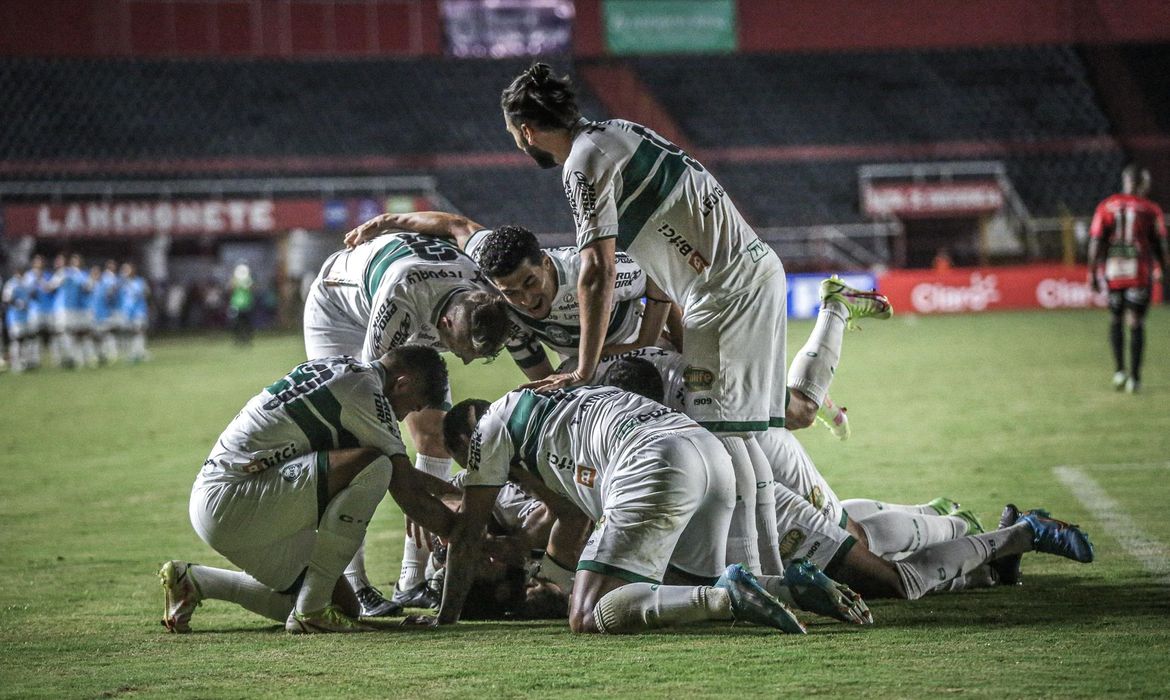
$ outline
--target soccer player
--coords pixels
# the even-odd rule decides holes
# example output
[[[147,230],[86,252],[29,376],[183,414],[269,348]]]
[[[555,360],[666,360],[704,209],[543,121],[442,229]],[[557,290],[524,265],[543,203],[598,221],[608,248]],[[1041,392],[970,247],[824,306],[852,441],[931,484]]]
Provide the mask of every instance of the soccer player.
[[[500,350],[510,330],[505,301],[488,284],[473,261],[456,246],[439,239],[404,233],[380,237],[351,249],[338,251],[326,260],[311,287],[304,309],[305,346],[308,359],[348,353],[368,361],[401,344],[416,343],[452,352],[466,363],[476,358],[492,357]],[[388,601],[371,584],[365,571],[364,554],[361,550],[346,573],[369,617],[393,614],[402,606],[429,607],[424,577],[428,553],[425,543],[419,544],[408,528],[401,571],[393,601]],[[446,479],[451,469],[451,461],[442,441],[441,424],[444,407],[437,406],[411,414],[405,421],[417,452],[416,467],[433,476]]]
[[[145,361],[147,357],[145,334],[147,326],[147,299],[149,295],[149,288],[146,282],[136,271],[134,264],[127,262],[120,266],[120,283],[118,287],[118,312],[121,323],[120,333],[122,341],[122,354],[133,363]]]
[[[788,488],[784,472],[812,472],[803,479],[824,483],[807,454],[789,432],[789,441],[779,445],[790,454],[777,454],[776,503],[778,520],[785,532],[780,548],[784,557],[802,558],[823,569],[826,575],[853,588],[866,597],[895,597],[914,600],[932,591],[953,591],[999,584],[1009,585],[1019,583],[1021,554],[1031,551],[1050,553],[1088,563],[1095,556],[1089,538],[1077,526],[1050,518],[1046,510],[1036,509],[1022,513],[1013,505],[1006,506],[997,531],[959,536],[969,526],[968,518],[918,515],[895,512],[871,515],[862,530],[845,530],[845,521],[832,521],[822,508]],[[631,359],[620,359],[607,369],[606,380],[652,399],[663,395],[665,381],[650,359],[644,356]],[[892,523],[872,520],[880,515],[912,520],[911,528]],[[897,561],[889,561],[877,555],[912,552]],[[857,505],[881,509],[877,502],[861,501]],[[658,365],[669,369],[670,364],[657,357]],[[826,483],[823,491],[832,494]]]
[[[554,77],[546,64],[536,64],[515,78],[500,98],[506,127],[518,147],[547,169],[562,164],[562,181],[574,218],[581,261],[578,288],[581,330],[576,370],[548,376],[537,388],[551,390],[587,381],[595,372],[610,319],[616,252],[626,251],[659,286],[667,298],[682,309],[685,334],[683,352],[689,364],[687,414],[716,435],[731,456],[736,475],[738,504],[731,547],[733,559],[745,561],[753,571],[779,568],[776,559],[761,560],[757,540],[757,483],[769,480],[770,468],[753,436],[771,426],[784,426],[786,415],[786,286],[783,266],[774,251],[756,236],[714,177],[696,160],[645,126],[626,121],[591,122],[581,117],[568,79]],[[848,317],[889,317],[889,305],[874,294],[857,293],[844,308]],[[835,342],[835,335],[826,332],[836,323],[817,327],[813,341],[817,347]],[[794,402],[809,402],[808,421],[816,412],[818,396],[807,396],[803,389],[792,392]],[[826,365],[824,376],[833,375],[828,358],[809,359]]]
[[[90,281],[92,289],[89,299],[89,310],[93,323],[93,335],[97,348],[98,362],[103,363],[115,362],[118,356],[115,332],[121,322],[115,316],[119,282],[116,271],[117,267],[115,261],[107,260],[104,270],[92,269]]]
[[[514,465],[535,475],[544,485],[572,503],[596,525],[579,556],[568,619],[574,632],[626,633],[703,620],[744,620],[799,634],[804,628],[771,591],[773,587],[816,587],[821,612],[859,623],[865,621],[866,608],[857,596],[822,577],[819,586],[810,579],[814,573],[796,566],[785,573],[792,578],[766,576],[758,580],[738,564],[726,565],[727,532],[734,507],[734,478],[727,454],[712,435],[681,414],[642,397],[609,387],[583,387],[540,394],[516,389],[489,406],[486,401],[469,399],[455,406],[443,421],[448,448],[468,471],[460,517],[452,531],[442,606],[432,625],[456,623],[475,569],[475,554],[496,497]],[[572,542],[574,533],[558,533],[555,525],[549,554],[563,534]]]
[[[445,534],[451,527],[451,513],[432,494],[446,485],[412,469],[397,427],[398,417],[442,403],[448,391],[446,366],[436,350],[415,345],[397,347],[369,364],[343,355],[304,362],[250,400],[217,440],[193,487],[189,510],[192,525],[203,540],[244,571],[226,570],[170,560],[159,573],[166,596],[163,625],[172,632],[188,632],[191,613],[206,598],[229,600],[266,617],[282,622],[290,633],[357,632],[369,629],[355,620],[356,608],[351,597],[349,614],[332,601],[343,570],[363,540],[368,524],[387,490],[408,515],[435,532]]]
[[[5,306],[5,321],[9,344],[9,366],[14,373],[22,372],[25,366],[30,338],[28,320],[32,294],[32,290],[27,284],[26,269],[17,267],[12,277],[5,282],[2,291],[2,300]]]
[[[1161,208],[1147,197],[1151,182],[1149,170],[1130,164],[1122,172],[1122,193],[1109,196],[1097,206],[1091,225],[1088,255],[1090,287],[1099,292],[1103,282],[1108,290],[1109,308],[1111,316],[1110,339],[1115,365],[1113,384],[1115,389],[1135,393],[1140,389],[1144,342],[1144,322],[1150,304],[1155,267],[1165,276],[1170,256],[1167,246],[1167,233]],[[1127,374],[1125,361],[1123,318],[1130,335],[1130,366]]]
[[[28,341],[26,347],[25,368],[35,369],[41,365],[43,351],[47,345],[46,341],[51,328],[53,297],[49,286],[53,273],[45,268],[44,257],[36,254],[30,262],[29,270],[25,273],[25,284],[30,290],[30,298],[27,329]]]

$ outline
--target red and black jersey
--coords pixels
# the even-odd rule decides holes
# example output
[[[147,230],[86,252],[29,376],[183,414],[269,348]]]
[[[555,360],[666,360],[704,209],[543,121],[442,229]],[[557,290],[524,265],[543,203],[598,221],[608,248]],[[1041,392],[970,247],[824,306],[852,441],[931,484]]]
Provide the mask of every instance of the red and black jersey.
[[[1137,287],[1151,286],[1153,263],[1157,258],[1159,247],[1164,245],[1167,234],[1162,210],[1156,203],[1144,198],[1126,194],[1116,194],[1107,198],[1097,206],[1090,229],[1090,238],[1102,240],[1102,256],[1105,260],[1104,271],[1109,290]]]

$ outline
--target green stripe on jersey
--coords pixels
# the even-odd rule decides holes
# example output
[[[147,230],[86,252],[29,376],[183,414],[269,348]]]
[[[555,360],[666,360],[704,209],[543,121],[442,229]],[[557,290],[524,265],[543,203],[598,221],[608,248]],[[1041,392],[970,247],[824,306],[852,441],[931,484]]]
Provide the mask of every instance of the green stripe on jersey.
[[[698,424],[710,432],[759,432],[766,431],[769,427],[769,421],[698,421]]]
[[[621,172],[622,182],[622,194],[615,204],[618,209],[634,194],[649,175],[663,150],[644,138]]]
[[[342,425],[341,418],[342,407],[328,387],[324,386],[313,391],[305,397],[312,405],[329,426],[337,435],[337,447],[343,449],[360,447],[358,439]]]
[[[524,389],[507,423],[507,429],[513,444],[515,454],[523,458],[531,472],[537,475],[536,448],[546,414],[551,410],[553,402],[529,390]]]
[[[399,240],[388,244],[374,256],[367,267],[363,279],[365,292],[368,299],[372,299],[388,267],[395,262],[410,255],[412,251]]]
[[[616,245],[618,250],[626,251],[653,214],[662,204],[673,189],[687,168],[681,156],[667,153],[663,157],[658,167],[643,190],[633,199],[619,217]]]
[[[327,425],[317,417],[302,398],[288,403],[284,405],[289,415],[309,440],[311,451],[325,451],[334,449],[334,442],[333,433]]]

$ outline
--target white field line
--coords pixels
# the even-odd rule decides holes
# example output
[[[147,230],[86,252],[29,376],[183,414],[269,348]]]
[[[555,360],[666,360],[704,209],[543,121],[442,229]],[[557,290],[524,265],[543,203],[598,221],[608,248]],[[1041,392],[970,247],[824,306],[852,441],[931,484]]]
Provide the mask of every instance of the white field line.
[[[1106,493],[1102,487],[1081,468],[1070,466],[1057,466],[1053,470],[1058,479],[1062,482],[1120,544],[1133,557],[1151,574],[1158,578],[1160,583],[1170,585],[1170,549],[1161,543],[1149,537],[1145,532],[1113,498]],[[1118,467],[1131,465],[1082,465],[1086,467]],[[1169,462],[1159,468],[1170,468]],[[1143,467],[1147,465],[1132,465]]]

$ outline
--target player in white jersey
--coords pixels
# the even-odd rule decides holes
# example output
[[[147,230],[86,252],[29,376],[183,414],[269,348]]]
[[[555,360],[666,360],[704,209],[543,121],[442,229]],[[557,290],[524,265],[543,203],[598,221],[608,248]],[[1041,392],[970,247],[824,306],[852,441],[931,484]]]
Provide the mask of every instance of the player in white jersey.
[[[932,591],[954,591],[991,585],[1018,583],[1021,554],[1037,550],[1089,563],[1094,553],[1087,536],[1074,525],[1051,519],[1047,512],[1038,509],[1022,514],[1012,505],[1007,506],[998,531],[967,533],[973,517],[929,515],[913,506],[894,506],[864,499],[846,501],[867,512],[848,531],[841,503],[835,507],[842,515],[840,522],[829,518],[825,509],[812,498],[798,496],[803,484],[811,483],[827,497],[837,499],[790,430],[767,431],[772,440],[763,441],[775,468],[777,520],[785,534],[779,546],[783,558],[806,559],[865,596],[915,599]],[[616,358],[606,366],[605,382],[653,399],[664,397],[669,404],[676,386],[679,362],[664,350]],[[887,561],[878,555],[910,553],[898,561]]]
[[[555,351],[562,361],[577,355],[580,333],[580,310],[577,294],[580,259],[574,247],[541,248],[535,235],[522,227],[510,226],[488,229],[463,216],[441,212],[418,212],[405,214],[383,214],[361,225],[346,235],[346,245],[352,247],[394,230],[403,230],[453,241],[473,258],[488,279],[508,300],[517,329],[505,344],[516,363],[530,380],[540,380],[554,372],[541,343]],[[656,343],[670,304],[628,255],[621,253],[616,258],[613,305],[605,339],[605,346],[635,347]],[[649,314],[644,322],[643,297]],[[639,327],[646,329],[646,337],[639,337]]]
[[[770,591],[772,586],[787,586],[779,576],[757,580],[738,564],[726,566],[726,538],[734,504],[734,481],[728,458],[713,437],[684,415],[639,396],[606,387],[584,387],[541,394],[528,390],[515,390],[493,404],[471,399],[456,405],[443,421],[449,449],[468,470],[460,518],[452,534],[443,601],[435,624],[456,623],[474,568],[474,554],[497,493],[513,469],[533,475],[552,492],[570,502],[596,525],[578,556],[569,617],[572,630],[579,632],[632,632],[699,620],[747,620],[795,633],[804,629]],[[826,581],[827,608],[840,617],[861,621],[865,608],[855,596]],[[560,543],[580,539],[571,532],[553,534],[549,552],[564,556]]]
[[[398,417],[443,401],[447,393],[447,370],[436,350],[410,344],[394,349],[378,360],[366,364],[344,355],[305,362],[252,398],[219,437],[193,486],[189,509],[191,522],[199,537],[244,571],[231,571],[170,560],[159,570],[166,597],[163,625],[173,632],[187,632],[192,611],[205,598],[225,599],[284,624],[289,632],[354,632],[369,629],[355,621],[356,601],[349,597],[349,614],[333,602],[342,572],[361,543],[376,508],[388,490],[406,513],[437,533],[445,533],[452,525],[451,513],[432,495],[447,485],[411,469],[397,426]]]
[[[421,343],[441,351],[450,350],[466,363],[478,357],[491,357],[501,348],[510,327],[505,303],[486,281],[472,260],[457,247],[442,240],[406,233],[385,236],[333,254],[326,260],[305,301],[304,324],[306,352],[308,359],[345,353],[371,361],[389,349],[407,343]],[[394,605],[382,598],[368,580],[361,551],[347,574],[367,613],[394,614],[397,605],[426,605],[424,573],[428,552],[408,535]],[[444,448],[440,428],[444,406],[412,413],[405,421],[417,452],[416,466],[434,477],[446,478],[452,463]]]
[[[770,469],[752,435],[786,423],[786,286],[783,267],[775,252],[755,235],[714,177],[696,160],[646,127],[626,121],[591,122],[581,117],[568,79],[554,77],[546,64],[536,64],[516,78],[504,91],[501,100],[506,126],[518,146],[544,168],[563,164],[562,181],[574,215],[582,264],[579,282],[582,327],[576,371],[548,376],[541,387],[552,389],[585,381],[595,372],[609,318],[616,251],[626,251],[682,311],[685,331],[683,352],[688,361],[688,414],[719,437],[735,466],[739,504],[733,527],[732,550],[755,570],[779,570],[780,563],[766,547],[762,561],[757,546],[756,516],[761,513],[767,541],[778,537],[767,521],[770,507],[756,508],[757,482],[767,480]],[[840,343],[839,329],[853,316],[889,316],[889,304],[874,294],[826,311],[833,321],[818,331],[816,364],[824,368],[816,375],[830,378]],[[823,396],[806,396],[802,390],[793,399],[807,398],[809,422]]]

